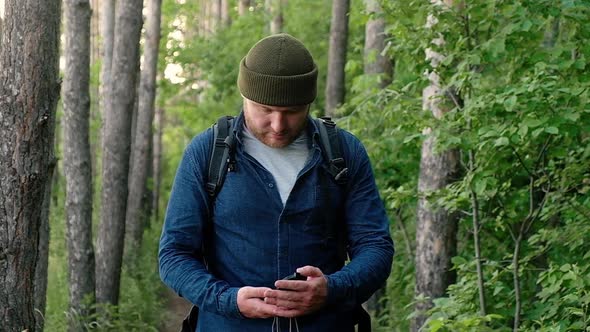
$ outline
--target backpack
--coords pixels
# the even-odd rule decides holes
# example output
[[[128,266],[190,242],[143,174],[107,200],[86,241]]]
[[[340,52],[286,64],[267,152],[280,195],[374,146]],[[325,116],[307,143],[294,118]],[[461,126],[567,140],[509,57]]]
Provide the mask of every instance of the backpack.
[[[208,177],[206,188],[209,195],[214,200],[223,185],[227,172],[231,172],[236,170],[235,157],[235,138],[232,132],[234,117],[230,116],[225,116],[220,118],[212,127],[214,136],[213,145],[208,168]],[[326,170],[337,184],[342,185],[346,184],[348,179],[348,169],[342,156],[341,147],[336,125],[329,117],[313,118],[319,129],[321,149],[324,157]]]

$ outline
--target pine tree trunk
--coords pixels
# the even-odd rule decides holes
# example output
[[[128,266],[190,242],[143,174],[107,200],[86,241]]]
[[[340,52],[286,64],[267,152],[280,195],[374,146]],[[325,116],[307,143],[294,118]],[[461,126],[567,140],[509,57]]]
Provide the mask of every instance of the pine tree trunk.
[[[211,25],[210,27],[211,33],[215,33],[220,25],[221,21],[221,0],[208,0],[211,1],[210,8],[211,8],[210,15],[211,15],[210,19]]]
[[[249,12],[249,9],[251,1],[249,0],[238,0],[238,12],[239,16],[241,16]]]
[[[457,218],[444,209],[436,207],[426,198],[427,194],[443,189],[450,183],[457,179],[459,172],[459,154],[458,150],[436,151],[437,138],[428,127],[424,132],[426,137],[422,147],[418,188],[419,198],[417,213],[416,240],[416,273],[415,296],[428,298],[424,301],[417,301],[415,310],[419,313],[412,322],[412,331],[418,331],[427,318],[425,312],[432,307],[432,300],[445,295],[447,287],[455,281],[455,272],[450,270],[452,266],[451,259],[456,253]],[[444,105],[447,97],[453,95],[454,91],[445,91],[440,85],[440,78],[437,72],[438,65],[445,57],[431,50],[427,50],[427,56],[431,64],[432,70],[429,74],[430,85],[423,90],[423,108],[431,112],[436,119],[441,119],[444,114],[449,111]],[[428,23],[430,28],[435,28],[436,19],[431,15]],[[440,44],[445,42],[440,36],[433,43]]]
[[[161,180],[161,165],[162,143],[162,136],[164,120],[164,111],[162,108],[158,107],[155,114],[154,123],[155,131],[153,139],[153,169],[152,169],[154,181],[153,191],[152,198],[152,209],[156,220],[159,220],[160,216],[159,211],[159,203]]]
[[[266,0],[265,5],[268,14],[270,18],[269,24],[270,34],[277,34],[283,31],[283,19],[282,6],[283,8],[282,0]]]
[[[364,65],[364,73],[380,75],[379,86],[383,88],[391,83],[393,74],[392,63],[388,57],[381,54],[386,47],[385,22],[382,9],[377,0],[365,0],[367,13],[370,15],[365,27]]]
[[[229,0],[221,0],[221,22],[223,27],[228,27],[231,25],[230,8]]]
[[[65,56],[66,60],[63,97],[64,105],[64,169],[66,184],[66,221],[68,256],[68,274],[70,309],[84,315],[89,313],[83,306],[84,297],[90,297],[94,302],[95,292],[95,270],[94,251],[92,241],[92,169],[89,138],[89,124],[90,102],[89,88],[90,82],[90,32],[91,12],[89,0],[65,0],[66,22],[65,34],[66,38]],[[74,321],[70,321],[70,330],[75,330],[77,326]]]
[[[95,64],[100,58],[100,42],[99,44],[100,36],[100,26],[99,22],[100,18],[100,0],[91,0],[91,6],[90,4],[92,14],[91,18],[90,47],[90,64]]]
[[[0,54],[0,138],[0,207],[0,261],[0,325],[4,331],[37,331],[34,312],[35,298],[35,274],[39,244],[40,228],[48,214],[42,212],[54,162],[54,146],[55,114],[60,89],[58,72],[60,13],[60,0],[37,1],[33,0],[5,0],[4,5],[4,15]]]
[[[115,21],[115,0],[102,0],[100,11],[100,27],[102,42],[101,48],[102,54],[102,59],[100,77],[100,110],[103,115],[108,104],[107,99],[108,87],[110,86],[111,78],[111,72],[113,52]]]
[[[41,214],[41,225],[39,229],[39,241],[37,261],[35,271],[35,297],[34,301],[36,326],[38,330],[42,331],[45,323],[46,296],[47,292],[48,272],[49,245],[50,237],[50,227],[49,222],[51,199],[51,194],[56,162],[55,158],[54,161],[50,164],[49,179],[46,184]]]
[[[146,33],[144,49],[144,60],[139,92],[138,110],[134,149],[132,151],[133,167],[130,175],[126,222],[126,257],[130,257],[138,252],[141,245],[143,231],[145,223],[145,214],[142,208],[142,202],[146,194],[146,185],[150,160],[149,158],[150,142],[153,136],[152,129],[154,114],[154,104],[156,88],[157,62],[158,58],[160,37],[161,5],[162,0],[148,0],[148,14],[146,22]]]
[[[96,268],[96,295],[98,303],[118,304],[122,259],[124,244],[126,205],[127,201],[131,132],[131,114],[133,110],[135,93],[128,93],[135,90],[137,75],[137,66],[139,47],[139,40],[142,23],[142,0],[116,1],[116,32],[113,46],[112,81],[108,88],[107,108],[104,115],[102,176],[103,180],[102,193],[101,218],[97,243]]]
[[[350,0],[333,0],[332,5],[332,13],[330,33],[330,41],[328,59],[327,81],[326,88],[326,105],[325,109],[326,115],[334,117],[336,108],[340,106],[344,101],[345,87],[345,75],[344,71],[346,62],[348,31],[348,15],[350,4]]]

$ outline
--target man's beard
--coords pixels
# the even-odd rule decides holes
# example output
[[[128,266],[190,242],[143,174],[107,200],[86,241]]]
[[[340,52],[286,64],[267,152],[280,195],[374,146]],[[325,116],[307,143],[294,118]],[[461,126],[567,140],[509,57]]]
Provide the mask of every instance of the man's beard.
[[[275,148],[283,148],[289,145],[298,138],[303,131],[305,127],[307,121],[303,122],[300,128],[298,128],[281,133],[278,134],[287,136],[287,140],[282,140],[278,142],[273,140],[267,135],[271,134],[272,136],[273,132],[268,130],[259,130],[250,125],[248,120],[246,117],[246,125],[252,134],[260,141],[264,144],[270,147]]]

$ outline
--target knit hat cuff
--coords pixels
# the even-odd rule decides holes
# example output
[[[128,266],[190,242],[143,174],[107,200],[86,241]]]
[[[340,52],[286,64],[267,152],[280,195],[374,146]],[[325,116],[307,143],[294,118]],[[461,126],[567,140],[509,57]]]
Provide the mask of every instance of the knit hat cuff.
[[[240,63],[238,82],[239,90],[243,96],[260,104],[276,106],[291,106],[309,104],[315,100],[317,93],[317,79],[318,71],[317,66],[314,62],[314,67],[310,72],[302,74],[286,76],[279,76],[263,74],[253,71],[247,68],[245,62],[245,56]]]

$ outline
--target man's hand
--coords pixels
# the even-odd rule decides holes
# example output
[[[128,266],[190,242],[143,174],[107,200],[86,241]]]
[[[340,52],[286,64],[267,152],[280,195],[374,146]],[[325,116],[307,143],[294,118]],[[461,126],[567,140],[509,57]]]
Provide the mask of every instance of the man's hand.
[[[277,307],[274,305],[268,304],[264,302],[265,293],[271,289],[264,287],[251,287],[247,286],[239,289],[237,295],[237,303],[239,311],[244,317],[251,318],[265,318],[274,317]]]
[[[327,280],[322,272],[319,268],[311,266],[307,266],[297,269],[297,272],[307,277],[306,281],[279,280],[275,282],[275,286],[281,290],[268,290],[264,292],[264,301],[269,305],[274,307],[274,316],[291,318],[308,314],[318,310],[325,304],[327,293]]]

